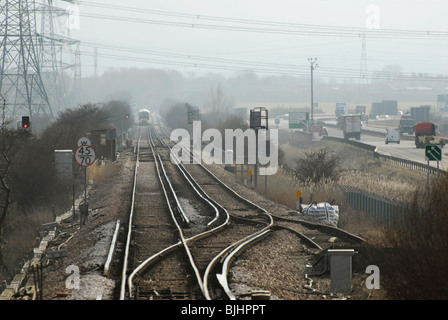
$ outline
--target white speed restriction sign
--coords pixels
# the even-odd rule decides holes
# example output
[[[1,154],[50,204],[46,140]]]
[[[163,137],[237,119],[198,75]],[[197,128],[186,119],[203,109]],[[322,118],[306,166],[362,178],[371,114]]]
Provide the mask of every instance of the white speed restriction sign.
[[[88,145],[81,145],[76,149],[75,154],[75,161],[76,161],[78,165],[82,166],[87,167],[91,165],[95,162],[96,158],[96,152],[92,146]]]

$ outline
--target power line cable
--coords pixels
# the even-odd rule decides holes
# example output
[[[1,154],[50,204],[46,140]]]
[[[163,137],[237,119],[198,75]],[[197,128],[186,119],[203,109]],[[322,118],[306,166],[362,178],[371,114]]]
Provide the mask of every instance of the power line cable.
[[[247,65],[243,68],[231,65],[225,65],[185,61],[179,61],[149,58],[141,58],[112,54],[98,53],[97,56],[110,59],[117,59],[135,62],[153,63],[166,65],[186,67],[201,68],[232,71],[251,71],[263,74],[270,74],[298,76],[308,76],[307,70],[301,66],[290,67],[282,69],[277,65],[270,65],[266,63],[256,66],[256,63],[252,63],[255,68],[247,68]],[[369,72],[366,77],[371,80],[389,80],[391,79],[398,80],[432,82],[448,82],[448,75],[441,75],[427,74],[423,77],[415,77],[413,73],[395,73]],[[359,70],[338,68],[326,67],[320,66],[319,72],[316,74],[320,77],[336,77],[351,79],[359,79]],[[94,57],[95,53],[82,52],[83,56],[89,56]]]
[[[198,21],[209,21],[228,22],[240,24],[256,25],[287,28],[302,29],[304,31],[263,29],[240,27],[210,25],[162,21],[156,20],[136,19],[136,22],[142,22],[166,24],[177,26],[185,26],[189,27],[226,29],[236,31],[265,32],[271,33],[298,34],[305,34],[335,36],[334,35],[359,37],[364,33],[368,34],[370,39],[375,37],[385,38],[389,37],[396,38],[409,37],[426,38],[441,37],[445,38],[448,37],[448,32],[435,30],[415,30],[393,29],[372,29],[338,26],[331,26],[307,24],[302,24],[272,21],[234,18],[195,14],[182,13],[148,9],[125,6],[117,5],[92,3],[87,1],[80,1],[80,4],[85,5],[110,9],[166,16],[180,18],[192,19]],[[322,31],[305,31],[310,28],[314,30],[324,30]],[[97,16],[102,16],[93,14],[91,16]],[[112,15],[107,17],[115,18]]]
[[[128,22],[160,25],[178,27],[204,29],[231,31],[293,35],[344,37],[359,37],[363,32],[370,38],[380,38],[385,39],[389,38],[410,39],[446,39],[448,36],[448,32],[440,31],[405,30],[391,29],[370,29],[349,27],[329,26],[324,26],[305,24],[298,24],[279,22],[219,17],[177,13],[121,6],[95,4],[82,1],[81,4],[103,7],[125,11],[129,11],[143,13],[148,13],[183,18],[193,19],[197,22],[186,22],[146,19],[135,17],[128,17],[89,13],[80,13],[80,16],[92,18]],[[206,24],[201,22],[203,21],[215,21],[230,23],[235,25],[228,25]],[[268,27],[279,27],[279,29],[267,28]]]

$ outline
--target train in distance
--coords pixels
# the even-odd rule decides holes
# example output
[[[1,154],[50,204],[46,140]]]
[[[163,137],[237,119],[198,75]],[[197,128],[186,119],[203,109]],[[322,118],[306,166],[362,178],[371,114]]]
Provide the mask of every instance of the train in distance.
[[[149,125],[150,117],[150,111],[146,109],[141,109],[138,113],[139,120],[139,124],[142,125]]]

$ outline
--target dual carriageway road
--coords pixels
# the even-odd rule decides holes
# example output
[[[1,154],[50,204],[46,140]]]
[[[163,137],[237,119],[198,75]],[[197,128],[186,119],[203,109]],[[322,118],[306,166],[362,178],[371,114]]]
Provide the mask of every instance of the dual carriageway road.
[[[425,164],[427,164],[425,157],[425,149],[417,149],[415,145],[413,136],[405,134],[405,137],[402,138],[399,144],[393,143],[385,144],[386,128],[385,126],[375,125],[375,121],[370,120],[368,124],[362,121],[362,130],[377,131],[378,135],[371,135],[363,132],[361,135],[361,139],[359,142],[375,146],[378,153],[390,156],[392,156]],[[323,120],[327,125],[328,135],[334,137],[343,138],[343,131],[335,126],[337,121],[333,120]],[[442,151],[442,161],[439,162],[439,167],[445,171],[448,167],[448,153],[445,147]],[[281,120],[278,126],[279,134],[286,131],[290,132],[288,125],[288,120]],[[322,119],[327,119],[331,117],[331,115],[319,115],[315,117],[315,121]],[[270,128],[278,128],[272,119],[270,123]],[[431,160],[430,165],[436,167],[437,167],[437,162]]]

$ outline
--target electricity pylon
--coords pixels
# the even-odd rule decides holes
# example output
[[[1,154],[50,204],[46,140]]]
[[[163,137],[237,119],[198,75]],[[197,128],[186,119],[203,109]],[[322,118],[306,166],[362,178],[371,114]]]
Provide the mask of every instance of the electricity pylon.
[[[37,9],[40,14],[41,20],[41,30],[38,36],[40,49],[41,73],[44,78],[44,82],[54,110],[61,111],[66,108],[75,104],[75,97],[80,97],[80,73],[77,71],[80,69],[79,48],[79,41],[63,35],[64,34],[69,34],[69,29],[60,29],[62,25],[66,25],[69,18],[69,12],[66,10],[53,5],[53,0],[43,0],[43,2]],[[69,55],[74,57],[74,62],[66,62],[63,58],[64,54],[63,49],[70,51]],[[71,77],[65,74],[65,70],[73,69],[73,76]],[[72,46],[76,46],[74,53]],[[72,77],[76,79],[71,81]]]
[[[0,35],[1,39],[0,48],[0,93],[7,100],[6,105],[8,116],[13,120],[18,120],[19,116],[30,115],[34,128],[42,128],[50,121],[54,119],[53,112],[42,79],[41,74],[39,54],[39,47],[37,43],[35,1],[21,0],[5,0],[0,2]]]
[[[368,83],[367,67],[366,48],[366,40],[365,33],[362,33],[361,38],[362,36],[362,49],[361,58],[360,77],[360,83]]]

